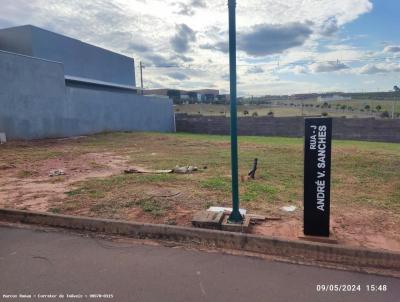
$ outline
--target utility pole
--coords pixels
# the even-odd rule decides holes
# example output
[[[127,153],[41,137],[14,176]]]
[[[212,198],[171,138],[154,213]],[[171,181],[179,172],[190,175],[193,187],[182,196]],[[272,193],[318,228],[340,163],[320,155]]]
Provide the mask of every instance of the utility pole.
[[[144,94],[143,87],[144,89],[143,82],[143,70],[145,67],[142,62],[141,60],[140,63],[140,68],[141,84],[141,93],[142,95]]]
[[[239,224],[243,222],[243,218],[239,210],[239,200],[238,177],[238,157],[237,134],[237,88],[236,53],[236,0],[228,0],[229,20],[229,51],[230,73],[230,92],[231,138],[231,159],[232,181],[232,211],[228,219],[229,222]]]
[[[394,119],[395,115],[395,109],[396,99],[393,100],[392,109],[392,119]]]

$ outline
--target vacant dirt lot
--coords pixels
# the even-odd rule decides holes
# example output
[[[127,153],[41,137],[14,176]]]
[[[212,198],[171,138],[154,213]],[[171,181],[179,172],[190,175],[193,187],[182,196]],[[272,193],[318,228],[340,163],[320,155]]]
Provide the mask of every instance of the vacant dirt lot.
[[[112,133],[88,137],[27,142],[11,142],[0,146],[0,207],[4,207],[147,222],[183,225],[189,225],[193,212],[207,208],[212,205],[230,206],[230,160],[229,137],[176,134]],[[331,206],[333,235],[342,243],[400,251],[400,144],[391,144],[345,141],[335,141],[333,146],[332,187],[332,197]],[[240,175],[246,175],[255,157],[259,158],[259,168],[254,181],[243,179],[240,183],[241,206],[249,212],[282,218],[275,221],[267,221],[253,228],[252,233],[272,235],[288,238],[297,238],[302,232],[302,199],[303,143],[301,139],[283,138],[241,137],[239,141]],[[123,170],[130,167],[141,167],[151,169],[171,169],[177,165],[197,165],[201,171],[190,174],[124,174]],[[66,174],[61,176],[49,177],[49,172],[61,168]],[[283,212],[281,206],[296,205],[295,212]]]

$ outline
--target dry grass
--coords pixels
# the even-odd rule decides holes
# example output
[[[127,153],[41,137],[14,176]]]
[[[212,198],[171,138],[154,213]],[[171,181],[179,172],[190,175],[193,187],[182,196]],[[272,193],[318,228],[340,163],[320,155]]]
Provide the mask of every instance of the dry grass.
[[[16,164],[22,168],[16,172],[16,177],[24,179],[35,176],[37,172],[26,169],[26,163],[34,161],[36,165],[51,160],[64,160],[76,158],[88,153],[104,153],[122,155],[127,161],[126,166],[139,166],[156,169],[165,169],[172,168],[176,165],[194,165],[207,168],[197,173],[186,175],[169,174],[165,175],[122,174],[101,178],[86,179],[72,184],[59,200],[55,199],[49,206],[52,212],[128,219],[140,211],[144,218],[154,222],[161,222],[165,219],[174,218],[179,211],[186,213],[205,208],[212,204],[229,206],[230,202],[230,168],[229,137],[219,136],[173,134],[112,133],[93,136],[76,140],[54,140],[26,143],[11,143],[1,147],[0,162]],[[332,182],[332,204],[347,207],[369,207],[388,210],[394,213],[400,213],[400,145],[392,144],[344,141],[335,141],[333,145]],[[246,175],[255,157],[259,158],[259,167],[254,181],[240,182],[240,198],[243,207],[250,211],[267,214],[275,211],[281,206],[290,203],[302,207],[302,177],[303,167],[302,140],[294,138],[239,137],[239,159],[240,175]],[[107,167],[104,162],[91,161],[88,168],[103,169]],[[49,184],[63,183],[56,179],[49,179]]]
[[[230,185],[230,148],[229,137],[204,135],[141,133],[107,133],[79,139],[24,142],[11,142],[0,146],[0,206],[68,214],[120,219],[144,222],[189,225],[193,212],[214,205],[231,206]],[[333,141],[332,181],[332,228],[343,243],[400,250],[400,144],[396,144],[344,141]],[[252,165],[253,159],[258,157],[259,163],[255,181],[240,181],[240,205],[253,213],[281,216],[283,221],[266,223],[255,228],[255,233],[295,238],[301,229],[302,221],[303,153],[303,140],[295,138],[257,137],[239,137],[239,174],[245,176]],[[190,165],[201,167],[199,172],[184,175],[176,174],[155,175],[149,174],[123,174],[123,169],[133,165],[153,169],[169,169],[179,165]],[[50,178],[47,173],[54,168],[65,169],[66,175]],[[284,213],[279,208],[289,204],[295,205],[300,209],[292,213]]]

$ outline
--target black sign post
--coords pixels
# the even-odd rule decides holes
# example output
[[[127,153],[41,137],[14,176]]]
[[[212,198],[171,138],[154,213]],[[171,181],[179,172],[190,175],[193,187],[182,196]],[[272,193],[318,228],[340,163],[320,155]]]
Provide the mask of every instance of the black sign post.
[[[309,118],[305,120],[305,138],[304,161],[304,235],[329,237],[330,213],[330,202],[331,158],[332,122],[332,118]]]

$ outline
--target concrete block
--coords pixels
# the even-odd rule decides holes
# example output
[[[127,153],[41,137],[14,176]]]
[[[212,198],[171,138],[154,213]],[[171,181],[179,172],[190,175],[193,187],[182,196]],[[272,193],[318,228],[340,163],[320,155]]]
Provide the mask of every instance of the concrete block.
[[[222,212],[201,211],[196,213],[195,214],[192,220],[192,225],[196,227],[202,228],[215,229],[220,229],[221,227],[221,223],[224,216],[223,212]]]
[[[7,142],[6,138],[6,134],[2,132],[0,132],[0,144],[3,144]]]
[[[336,237],[331,234],[330,237],[310,236],[304,235],[302,235],[298,236],[299,239],[302,240],[314,242],[324,243],[331,244],[338,244],[338,239],[337,241]]]
[[[244,219],[241,224],[237,224],[228,222],[229,215],[225,215],[222,222],[221,227],[222,230],[232,232],[238,232],[245,233],[249,232],[250,225],[250,221],[251,219],[249,215],[244,216]]]

